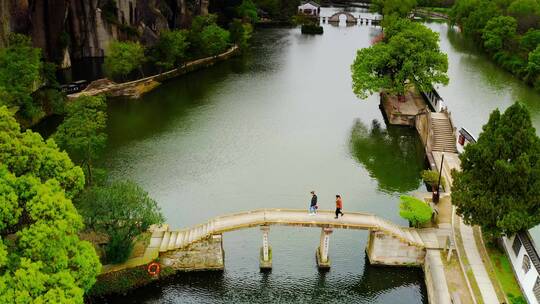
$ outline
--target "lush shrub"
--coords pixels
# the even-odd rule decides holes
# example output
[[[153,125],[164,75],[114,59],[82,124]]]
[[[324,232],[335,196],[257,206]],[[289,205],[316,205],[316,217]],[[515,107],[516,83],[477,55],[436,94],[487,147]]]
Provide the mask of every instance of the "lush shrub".
[[[428,184],[434,189],[436,189],[439,182],[439,172],[431,170],[423,170],[421,174],[423,181]],[[440,175],[440,185],[444,188],[446,188],[446,182],[444,176]]]
[[[419,227],[424,224],[430,221],[432,216],[432,208],[425,202],[417,198],[410,196],[404,195],[400,197],[400,211],[399,213],[402,218],[406,219],[410,222],[413,227]]]
[[[323,34],[323,27],[318,25],[308,24],[301,26],[301,33],[304,34]]]
[[[514,17],[506,16],[497,16],[489,20],[483,30],[482,37],[484,43],[484,47],[489,50],[493,52],[508,48],[510,42],[514,39],[516,35],[517,26],[517,22]]]

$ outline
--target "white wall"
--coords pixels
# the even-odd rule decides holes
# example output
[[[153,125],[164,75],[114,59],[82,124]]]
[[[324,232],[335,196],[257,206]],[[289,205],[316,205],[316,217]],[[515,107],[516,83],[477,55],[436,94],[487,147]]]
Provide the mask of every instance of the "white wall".
[[[520,248],[518,255],[516,256],[512,247],[513,242],[516,236],[513,236],[509,238],[503,237],[503,243],[506,250],[507,255],[511,261],[514,271],[525,297],[530,304],[539,304],[533,292],[533,288],[537,278],[539,274],[538,271],[532,263],[531,260],[531,266],[527,273],[525,273],[522,267],[523,262],[523,258],[526,253],[526,251],[522,244]]]

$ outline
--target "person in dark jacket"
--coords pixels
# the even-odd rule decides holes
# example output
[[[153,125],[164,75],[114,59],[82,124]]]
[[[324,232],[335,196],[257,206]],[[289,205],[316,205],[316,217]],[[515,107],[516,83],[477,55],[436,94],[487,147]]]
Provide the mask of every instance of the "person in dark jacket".
[[[311,191],[312,196],[310,205],[309,210],[309,214],[311,215],[315,215],[317,210],[317,194],[316,196],[315,191]]]
[[[340,213],[342,217],[344,215],[342,211],[343,205],[342,199],[340,195],[336,195],[336,204],[335,219],[337,219]]]

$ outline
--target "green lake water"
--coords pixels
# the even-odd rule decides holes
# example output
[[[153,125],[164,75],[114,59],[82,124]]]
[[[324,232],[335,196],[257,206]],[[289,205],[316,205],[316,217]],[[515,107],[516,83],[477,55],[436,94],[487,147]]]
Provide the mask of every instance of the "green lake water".
[[[180,228],[196,224],[218,215],[260,208],[308,208],[311,190],[318,192],[320,208],[333,209],[335,194],[342,194],[345,211],[372,212],[402,225],[407,223],[398,216],[399,195],[425,190],[420,180],[420,171],[426,166],[423,148],[414,129],[387,126],[379,109],[378,95],[361,101],[352,93],[350,71],[357,49],[369,46],[372,39],[380,33],[380,28],[364,26],[338,27],[324,24],[324,36],[302,36],[299,29],[262,29],[255,32],[252,49],[243,56],[168,82],[139,100],[111,99],[109,110],[109,146],[103,161],[114,178],[129,178],[140,184],[159,203],[170,227]],[[366,231],[335,230],[331,237],[330,252],[332,267],[328,273],[319,273],[315,263],[315,250],[318,245],[320,230],[311,228],[271,227],[270,242],[273,249],[273,269],[271,273],[260,273],[258,267],[261,232],[256,228],[224,234],[225,270],[221,273],[192,273],[180,274],[157,284],[138,289],[129,295],[103,300],[112,303],[375,303],[402,304],[427,303],[422,271],[417,269],[370,267],[365,260]],[[441,35],[441,47],[449,56],[450,86],[438,90],[449,107],[458,126],[464,126],[477,135],[492,109],[508,107],[516,98],[526,103],[532,111],[536,127],[540,125],[540,96],[491,63],[447,24],[429,23],[430,27]],[[333,9],[324,9],[322,15],[329,15]]]

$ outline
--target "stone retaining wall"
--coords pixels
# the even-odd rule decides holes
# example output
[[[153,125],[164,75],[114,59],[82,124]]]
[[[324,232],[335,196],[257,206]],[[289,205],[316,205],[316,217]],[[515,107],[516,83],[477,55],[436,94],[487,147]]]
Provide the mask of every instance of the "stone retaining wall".
[[[390,236],[384,232],[378,231],[370,231],[366,253],[371,265],[398,266],[419,266],[423,265],[425,256],[425,249],[422,247],[413,246],[403,242],[397,238]]]
[[[218,62],[226,60],[239,53],[239,47],[235,45],[220,55],[195,60],[187,63],[181,67],[166,72],[124,83],[116,83],[109,80],[100,79],[93,82],[88,86],[88,88],[78,93],[67,95],[68,99],[74,99],[82,95],[88,95],[92,96],[105,94],[104,95],[112,97],[117,97],[124,96],[132,98],[138,98],[145,93],[151,91],[162,82],[199,69],[211,66]]]

